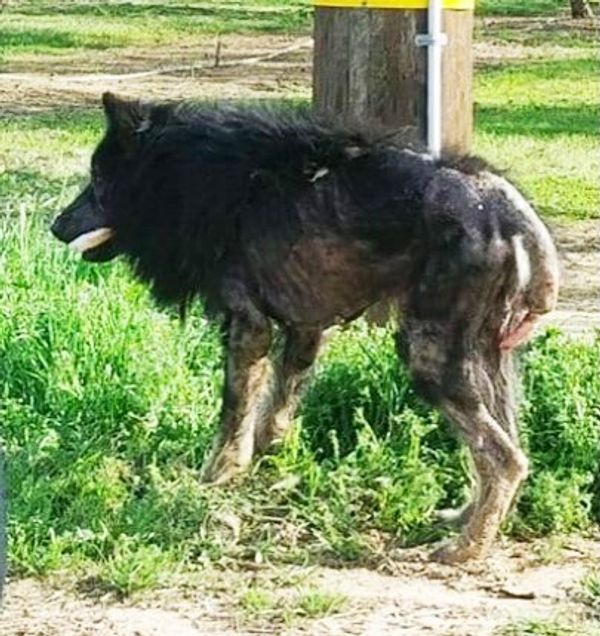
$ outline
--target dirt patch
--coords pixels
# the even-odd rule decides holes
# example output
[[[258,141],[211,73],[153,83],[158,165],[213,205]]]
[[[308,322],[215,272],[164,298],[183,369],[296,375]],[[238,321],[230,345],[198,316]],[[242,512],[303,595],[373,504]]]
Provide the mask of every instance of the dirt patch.
[[[26,113],[64,106],[76,106],[96,104],[101,91],[112,90],[131,97],[149,97],[165,99],[200,98],[310,98],[312,73],[312,47],[309,36],[273,35],[199,35],[194,38],[187,36],[168,45],[140,48],[130,47],[89,52],[77,49],[59,54],[22,54],[6,61],[0,74],[0,111],[7,113]],[[574,33],[594,39],[599,25],[593,20],[574,21],[569,18],[497,18],[477,20],[477,31],[485,38],[474,43],[475,63],[529,59],[560,59],[580,56],[580,49],[551,43],[535,46],[494,37],[495,33],[508,30],[524,38],[550,32],[564,33],[566,38]],[[276,57],[249,65],[235,63],[254,58],[268,56],[274,53]],[[308,44],[292,51],[286,49],[302,40]],[[148,71],[154,71],[154,75],[132,76]]]
[[[600,221],[594,220],[563,224],[554,223],[551,227],[559,252],[561,264],[561,290],[557,310],[543,319],[543,324],[557,326],[569,333],[576,335],[591,334],[594,329],[600,328],[600,278],[597,274],[600,270]]]
[[[173,634],[179,636],[198,636],[208,634],[227,636],[238,633],[228,628],[226,622],[220,620],[217,601],[200,603],[194,610],[201,615],[192,620],[185,615],[189,609],[183,604],[177,609],[168,609],[99,602],[71,595],[63,591],[56,590],[34,580],[17,581],[9,587],[8,596],[2,618],[2,634],[8,636],[161,636]]]
[[[600,560],[600,543],[575,537],[558,547],[545,541],[529,544],[504,543],[485,562],[457,568],[429,563],[422,549],[405,550],[392,557],[384,555],[374,569],[356,568],[341,569],[317,568],[304,575],[302,585],[318,590],[332,591],[346,598],[346,603],[337,614],[318,619],[297,619],[287,623],[279,618],[243,615],[238,602],[241,591],[251,586],[257,589],[278,589],[280,595],[294,593],[284,582],[295,578],[290,569],[265,566],[253,572],[212,572],[202,584],[190,584],[141,596],[129,603],[119,603],[107,598],[96,600],[53,589],[47,584],[30,580],[16,581],[9,586],[2,622],[2,636],[174,636],[277,634],[363,634],[421,636],[428,633],[437,636],[490,636],[511,623],[528,620],[547,620],[553,617],[564,617],[577,626],[577,634],[593,634],[594,624],[586,606],[578,599],[580,580]]]
[[[23,57],[7,65],[8,72],[0,73],[0,110],[6,113],[30,113],[60,107],[95,105],[103,91],[110,90],[129,97],[161,99],[213,99],[310,98],[312,72],[311,38],[283,36],[245,36],[231,35],[218,38],[205,36],[168,46],[149,49],[132,48],[90,53],[78,51],[59,56],[39,56]]]

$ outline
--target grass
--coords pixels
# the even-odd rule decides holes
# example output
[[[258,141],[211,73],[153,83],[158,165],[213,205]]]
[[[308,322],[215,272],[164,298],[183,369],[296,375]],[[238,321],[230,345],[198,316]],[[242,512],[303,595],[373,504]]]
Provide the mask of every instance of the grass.
[[[600,172],[600,156],[598,152],[597,124],[600,113],[597,97],[597,77],[600,66],[597,60],[584,50],[579,58],[517,62],[483,66],[476,75],[476,151],[509,173],[529,194],[544,216],[575,220],[599,217],[600,191],[597,176]]]
[[[0,408],[1,436],[9,457],[11,504],[9,535],[13,575],[41,574],[66,569],[92,585],[124,595],[161,584],[174,573],[246,561],[360,561],[374,556],[373,538],[401,546],[440,538],[432,523],[435,508],[461,504],[467,492],[465,455],[441,417],[417,399],[395,356],[390,334],[358,324],[337,336],[324,356],[303,407],[302,424],[280,453],[269,457],[235,490],[202,489],[195,480],[216,423],[222,375],[219,336],[197,309],[183,330],[174,315],[156,309],[122,264],[90,267],[48,238],[48,221],[76,192],[103,121],[98,111],[55,109],[46,113],[0,118]],[[477,74],[477,149],[516,176],[545,215],[574,220],[597,215],[596,64],[585,42],[571,58],[484,65]],[[506,531],[519,538],[586,529],[597,520],[600,507],[600,379],[600,340],[581,344],[549,331],[524,352],[523,438],[532,459],[533,473]],[[71,51],[82,47],[148,45],[194,28],[206,16],[179,1],[178,7],[124,4],[72,3],[48,16],[49,3],[14,3],[2,16],[7,55]],[[284,617],[323,615],[341,608],[342,600],[321,590],[303,589],[289,605],[270,592],[248,589],[239,599],[243,612]],[[275,12],[266,0],[243,9],[279,30],[279,13],[301,15],[300,3],[281,3]],[[227,3],[231,11],[242,11],[240,3]]]
[[[520,0],[478,0],[476,7],[478,15],[493,16],[553,16],[559,11],[565,11],[568,7],[568,3],[564,0],[528,0],[528,2],[523,2]]]
[[[191,3],[179,2],[175,4],[147,2],[137,3],[128,2],[107,4],[102,2],[76,3],[38,2],[23,2],[10,5],[3,11],[0,35],[0,48],[8,60],[24,54],[62,54],[79,50],[97,50],[130,46],[151,46],[201,34],[211,34],[241,32],[294,32],[310,29],[310,8],[305,2],[293,1],[268,2],[257,0],[250,2],[235,2],[221,0],[216,3]]]
[[[591,632],[583,633],[581,625],[574,626],[570,623],[561,619],[538,619],[536,620],[528,620],[516,623],[502,630],[500,636],[595,636]]]
[[[596,568],[585,576],[582,582],[582,591],[581,598],[585,604],[589,607],[589,611],[592,619],[600,621],[600,571]]]
[[[322,618],[337,614],[346,606],[347,600],[344,596],[313,587],[300,587],[292,590],[286,589],[275,589],[251,585],[239,597],[238,603],[246,622],[261,623],[268,623],[271,627],[275,624],[282,624],[289,628],[301,620]]]
[[[417,399],[396,359],[389,334],[360,324],[338,335],[326,352],[304,406],[302,426],[280,453],[270,457],[238,488],[230,491],[199,488],[195,478],[217,420],[221,360],[217,332],[196,312],[184,330],[174,317],[152,308],[145,291],[119,266],[93,267],[80,262],[47,237],[47,219],[71,196],[73,188],[19,192],[14,181],[0,183],[0,191],[11,213],[3,216],[0,294],[0,420],[10,465],[11,516],[10,521],[11,566],[15,575],[40,574],[66,568],[122,595],[159,583],[175,571],[228,563],[231,559],[304,562],[308,559],[360,560],[372,554],[368,538],[374,533],[403,546],[441,536],[431,530],[434,509],[460,503],[465,495],[464,455],[440,417]],[[535,468],[509,529],[514,535],[527,536],[586,528],[592,523],[593,477],[598,471],[599,347],[566,340],[550,332],[525,353],[524,435]],[[306,599],[304,612],[318,611]]]

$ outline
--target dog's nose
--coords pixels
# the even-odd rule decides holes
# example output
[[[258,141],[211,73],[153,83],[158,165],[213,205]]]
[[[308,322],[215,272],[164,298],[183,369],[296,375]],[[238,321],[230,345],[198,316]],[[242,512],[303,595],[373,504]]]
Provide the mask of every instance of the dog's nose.
[[[50,231],[54,236],[61,241],[64,229],[63,227],[64,223],[60,215],[52,223],[50,227]]]

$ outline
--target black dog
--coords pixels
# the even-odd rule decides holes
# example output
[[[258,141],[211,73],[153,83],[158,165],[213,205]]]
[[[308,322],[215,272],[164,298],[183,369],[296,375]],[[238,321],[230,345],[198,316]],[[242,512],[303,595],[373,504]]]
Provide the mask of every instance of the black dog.
[[[471,450],[480,486],[471,505],[459,514],[466,524],[458,540],[436,554],[445,561],[459,561],[481,555],[492,541],[526,473],[527,463],[518,443],[513,392],[513,348],[525,339],[536,317],[554,308],[558,284],[556,252],[546,228],[514,187],[479,164],[438,162],[426,155],[367,139],[365,135],[333,128],[309,115],[226,107],[144,105],[105,94],[103,101],[108,123],[106,134],[93,156],[90,186],[54,221],[53,234],[79,250],[88,261],[104,261],[123,253],[160,301],[185,306],[198,295],[209,311],[226,316],[228,355],[220,430],[204,473],[205,480],[222,484],[247,467],[253,456],[283,436],[290,422],[301,386],[317,354],[323,329],[351,320],[381,299],[396,302],[403,318],[399,341],[417,387],[455,423]],[[282,358],[273,364],[268,359],[275,324],[286,334]]]

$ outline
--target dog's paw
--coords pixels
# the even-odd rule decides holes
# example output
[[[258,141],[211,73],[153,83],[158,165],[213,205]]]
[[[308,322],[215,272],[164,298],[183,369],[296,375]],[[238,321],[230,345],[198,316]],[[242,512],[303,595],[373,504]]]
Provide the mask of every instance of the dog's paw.
[[[211,460],[201,472],[200,481],[203,484],[213,486],[220,486],[231,482],[241,475],[245,470],[247,465],[236,461],[227,453],[222,452]]]
[[[205,486],[223,486],[233,481],[238,476],[240,472],[232,469],[217,468],[211,465],[206,469],[202,469],[200,476],[200,483]]]
[[[232,461],[224,460],[220,461],[221,458],[217,458],[217,460],[210,463],[206,468],[201,471],[200,482],[205,485],[216,486],[220,486],[225,485],[233,481],[245,472],[246,467]]]
[[[459,539],[441,546],[430,554],[430,559],[439,563],[451,565],[464,563],[484,557],[487,551],[483,546],[474,542],[466,544]]]
[[[201,483],[218,486],[227,484],[246,471],[252,462],[253,446],[253,439],[247,437],[243,439],[237,438],[224,441],[217,440],[214,445],[212,450],[206,460],[200,476]]]

